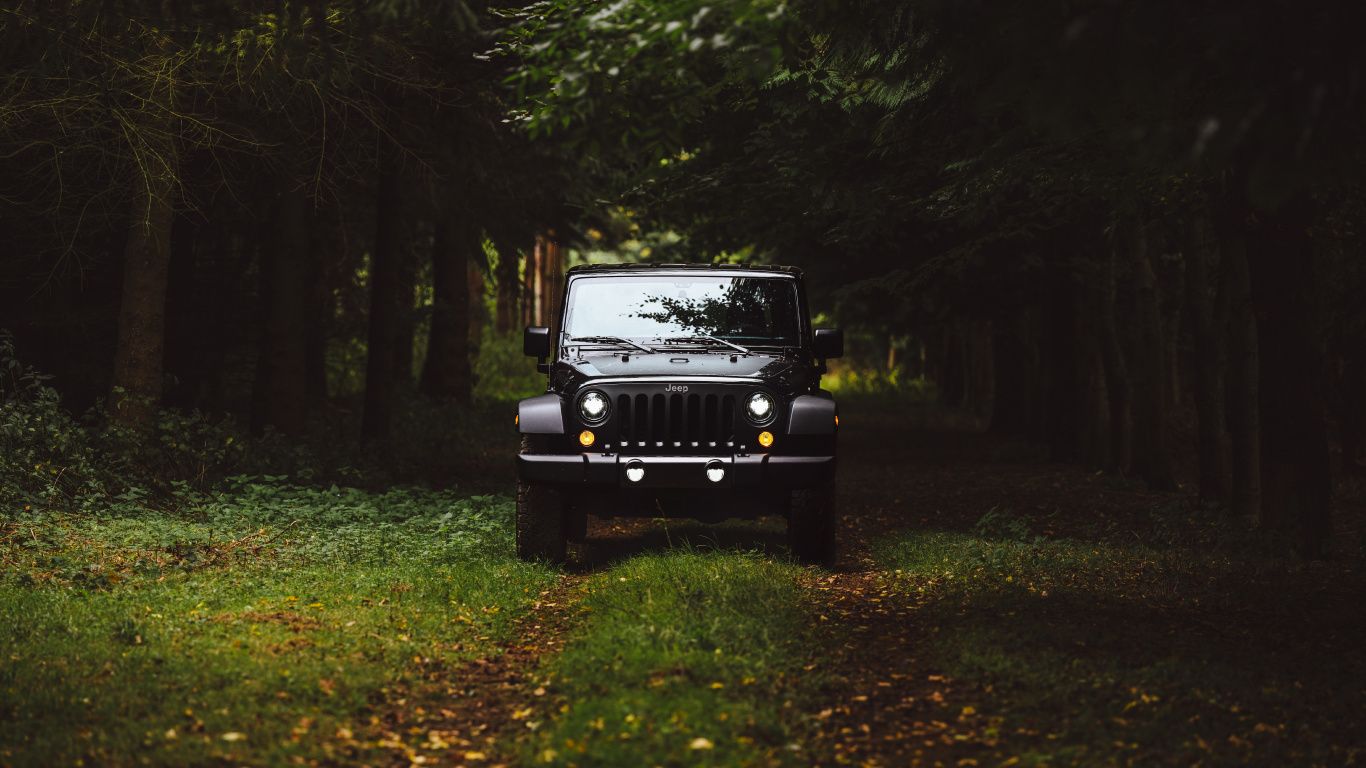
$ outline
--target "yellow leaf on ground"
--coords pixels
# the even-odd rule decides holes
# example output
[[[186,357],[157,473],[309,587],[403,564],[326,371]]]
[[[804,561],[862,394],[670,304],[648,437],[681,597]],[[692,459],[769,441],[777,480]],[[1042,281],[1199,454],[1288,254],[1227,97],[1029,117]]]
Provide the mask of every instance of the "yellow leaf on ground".
[[[714,746],[713,742],[705,738],[697,737],[690,744],[690,749],[696,750],[701,749],[712,749]]]
[[[236,732],[228,732],[219,737],[223,740],[232,742],[233,741],[243,740],[247,738],[244,734]]]

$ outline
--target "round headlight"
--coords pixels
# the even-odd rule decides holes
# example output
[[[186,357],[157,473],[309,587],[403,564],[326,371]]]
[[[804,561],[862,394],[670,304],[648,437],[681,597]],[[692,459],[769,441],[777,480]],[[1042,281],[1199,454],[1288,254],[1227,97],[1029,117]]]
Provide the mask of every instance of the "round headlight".
[[[606,396],[600,392],[590,391],[581,397],[579,401],[579,411],[585,422],[596,423],[606,418],[609,407],[609,402]]]
[[[763,392],[756,392],[747,399],[745,405],[746,415],[754,422],[760,424],[766,423],[772,419],[776,410],[773,398]]]

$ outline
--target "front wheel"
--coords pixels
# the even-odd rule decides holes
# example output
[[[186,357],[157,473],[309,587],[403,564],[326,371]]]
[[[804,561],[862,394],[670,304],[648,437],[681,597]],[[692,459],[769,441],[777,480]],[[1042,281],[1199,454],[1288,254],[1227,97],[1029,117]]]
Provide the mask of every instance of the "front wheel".
[[[537,485],[519,483],[516,500],[515,534],[516,552],[519,558],[526,561],[546,560],[555,563],[563,563],[566,558],[566,542],[567,538],[565,501],[561,491]],[[520,453],[526,454],[547,452],[536,436],[524,436]]]
[[[790,509],[787,515],[789,543],[794,555],[803,563],[829,565],[834,562],[836,551],[836,506],[833,486],[819,489],[793,491]]]

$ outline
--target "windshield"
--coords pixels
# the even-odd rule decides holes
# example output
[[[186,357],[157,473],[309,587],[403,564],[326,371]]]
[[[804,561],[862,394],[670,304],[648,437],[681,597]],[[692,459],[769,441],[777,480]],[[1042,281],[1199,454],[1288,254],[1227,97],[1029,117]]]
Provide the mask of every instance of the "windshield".
[[[786,278],[718,275],[646,276],[582,276],[571,283],[564,331],[571,337],[615,336],[636,339],[661,339],[680,336],[710,336],[747,345],[800,346],[800,325],[795,281]]]

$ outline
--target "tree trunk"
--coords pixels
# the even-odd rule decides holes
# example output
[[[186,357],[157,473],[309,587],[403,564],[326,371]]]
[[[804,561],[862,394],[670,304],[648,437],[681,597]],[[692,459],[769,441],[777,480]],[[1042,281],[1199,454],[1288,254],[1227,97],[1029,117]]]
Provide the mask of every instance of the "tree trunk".
[[[519,316],[518,309],[518,301],[520,282],[518,274],[520,260],[513,249],[499,247],[498,252],[498,263],[495,270],[496,290],[495,334],[503,339],[514,331]]]
[[[414,356],[418,262],[413,247],[416,239],[412,234],[413,223],[406,209],[400,223],[396,293],[396,310],[393,360],[396,389],[410,393],[413,389],[415,360]]]
[[[1023,338],[1023,320],[1018,314],[1013,322],[993,322],[994,336],[992,348],[994,357],[993,370],[995,379],[994,392],[994,404],[989,431],[995,434],[1017,436],[1025,433],[1028,420],[1028,396],[1025,342]]]
[[[1229,359],[1226,402],[1231,451],[1230,513],[1238,519],[1254,519],[1260,508],[1260,484],[1259,347],[1255,316],[1252,308],[1244,226],[1237,210],[1221,210],[1217,222],[1222,265],[1221,276],[1227,296],[1229,318],[1228,335]]]
[[[1104,371],[1109,417],[1110,442],[1109,467],[1123,474],[1130,470],[1132,458],[1132,412],[1133,388],[1117,325],[1117,309],[1118,257],[1117,248],[1112,247],[1101,272],[1100,306],[1098,315],[1100,335],[1099,342]]]
[[[1224,341],[1228,323],[1228,291],[1211,279],[1216,273],[1215,255],[1208,238],[1208,225],[1202,213],[1195,213],[1188,223],[1185,258],[1187,306],[1194,346],[1194,394],[1198,417],[1197,447],[1201,502],[1226,507],[1231,495],[1224,397],[1224,383],[1227,364],[1227,348]]]
[[[263,282],[267,292],[264,303],[266,312],[258,362],[263,394],[262,408],[253,412],[253,428],[258,429],[271,424],[292,441],[302,435],[306,413],[306,368],[309,246],[308,201],[301,186],[293,178],[281,178],[279,182],[277,203],[271,235],[264,247],[262,273],[269,272],[269,278]]]
[[[525,327],[539,324],[539,316],[536,305],[537,301],[536,280],[540,270],[538,263],[539,248],[534,248],[525,255],[521,291],[523,298],[522,306],[523,320],[521,324]]]
[[[1161,292],[1161,326],[1163,341],[1164,403],[1166,411],[1170,413],[1180,407],[1182,396],[1182,386],[1179,365],[1180,326],[1185,292],[1185,271],[1176,264],[1164,261],[1162,270],[1158,271],[1159,285],[1165,287]]]
[[[328,321],[333,309],[333,300],[328,279],[329,265],[323,254],[341,253],[343,243],[338,233],[341,213],[339,207],[328,206],[310,216],[311,237],[308,270],[308,297],[305,363],[305,395],[308,409],[312,410],[324,403],[328,397],[326,367]]]
[[[468,266],[472,248],[478,246],[478,230],[468,218],[468,211],[448,210],[438,217],[432,251],[434,298],[429,346],[421,384],[423,393],[433,397],[448,398],[467,403],[471,397],[470,342]]]
[[[1326,430],[1324,388],[1326,373],[1316,322],[1319,309],[1315,246],[1309,234],[1313,221],[1313,205],[1307,196],[1284,206],[1280,213],[1253,224],[1249,239],[1249,266],[1260,351],[1259,407],[1261,428],[1262,524],[1297,529],[1303,554],[1307,558],[1321,557],[1331,533],[1331,469]]]
[[[176,121],[171,106],[173,94],[168,74],[153,82],[140,125],[137,174],[130,212],[130,231],[125,250],[118,340],[109,399],[110,415],[115,422],[139,429],[147,427],[156,415],[161,400],[165,335],[165,302],[170,256],[178,162],[175,144]]]
[[[477,355],[478,350],[481,345],[486,321],[486,312],[485,297],[486,289],[483,271],[480,266],[480,260],[472,257],[468,260],[467,269],[467,278],[469,309],[469,339],[471,354]],[[478,248],[482,251],[482,243],[477,243]],[[475,256],[482,255],[476,252]]]
[[[1134,274],[1136,332],[1133,362],[1133,467],[1155,491],[1176,491],[1176,487],[1167,437],[1165,397],[1164,351],[1161,322],[1161,295],[1156,274],[1153,268],[1146,234],[1140,228],[1132,234],[1129,243],[1129,254]]]
[[[543,277],[542,281],[543,303],[543,324],[552,328],[552,337],[558,347],[558,325],[560,321],[561,288],[563,284],[563,245],[557,240],[555,230],[549,230],[543,240]]]
[[[1077,375],[1078,363],[1077,337],[1075,332],[1076,316],[1076,288],[1068,278],[1055,281],[1046,297],[1043,336],[1046,351],[1043,365],[1046,399],[1046,419],[1045,432],[1053,461],[1075,460],[1079,454],[1076,439],[1078,429],[1076,403],[1081,394]]]
[[[1342,417],[1340,421],[1340,442],[1342,449],[1341,466],[1344,475],[1357,476],[1366,472],[1359,460],[1363,437],[1366,437],[1366,363],[1359,357],[1350,357],[1344,361],[1344,368],[1342,378]]]
[[[386,442],[391,436],[394,388],[394,349],[397,321],[401,239],[402,186],[396,149],[390,151],[381,161],[378,185],[375,239],[371,252],[371,295],[367,347],[366,384],[362,425],[362,439],[367,442]]]
[[[1074,405],[1076,411],[1074,439],[1079,460],[1090,468],[1103,468],[1109,466],[1109,418],[1106,387],[1101,348],[1101,314],[1104,304],[1102,294],[1104,287],[1094,276],[1095,265],[1081,262],[1077,266],[1078,281],[1075,287],[1077,298],[1074,329],[1076,340],[1076,379],[1079,386],[1078,397]]]

